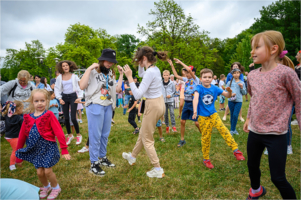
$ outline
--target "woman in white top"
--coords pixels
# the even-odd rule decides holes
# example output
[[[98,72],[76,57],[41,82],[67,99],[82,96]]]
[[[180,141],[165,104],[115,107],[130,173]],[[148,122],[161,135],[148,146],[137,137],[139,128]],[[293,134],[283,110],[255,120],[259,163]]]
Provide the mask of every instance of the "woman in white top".
[[[80,80],[77,75],[73,74],[73,71],[77,69],[77,67],[75,63],[71,61],[66,60],[58,63],[56,67],[60,74],[56,79],[55,87],[54,88],[54,92],[56,97],[60,102],[62,106],[65,119],[65,123],[68,134],[67,145],[69,145],[72,139],[74,139],[72,132],[71,134],[69,115],[69,107],[71,107],[71,120],[73,124],[77,134],[76,140],[77,138],[76,145],[80,144],[82,140],[82,136],[79,131],[79,126],[76,117],[77,107],[77,103],[80,103],[83,96],[83,91],[79,87],[79,82]]]
[[[116,52],[111,49],[103,49],[101,57],[98,58],[99,62],[91,65],[85,72],[80,82],[80,88],[85,91],[86,112],[88,121],[89,143],[89,151],[91,164],[90,173],[99,176],[103,176],[105,173],[100,166],[115,167],[115,165],[109,161],[106,156],[107,150],[108,138],[110,133],[111,127],[112,112],[116,105],[116,93],[122,91],[121,87],[123,76],[123,72],[121,67],[117,66],[120,74],[118,83],[116,83],[114,70],[109,69],[116,63]]]
[[[144,77],[143,78],[138,90],[135,84],[132,77],[132,72],[129,66],[127,64],[124,68],[124,72],[130,84],[131,89],[135,99],[140,99],[144,96],[146,98],[144,111],[144,115],[138,139],[132,153],[123,153],[122,155],[124,159],[127,159],[130,165],[134,165],[136,161],[136,157],[144,146],[144,147],[151,162],[154,167],[152,170],[146,173],[148,177],[152,177],[161,178],[165,176],[163,170],[160,166],[159,160],[154,146],[154,140],[153,135],[158,121],[164,114],[165,110],[165,106],[164,99],[162,93],[162,80],[160,70],[153,64],[157,61],[156,56],[161,60],[166,60],[167,56],[166,52],[155,52],[152,48],[148,47],[143,47],[138,49],[134,58],[135,63],[139,64],[138,73],[140,77]],[[146,70],[145,72],[144,67]]]

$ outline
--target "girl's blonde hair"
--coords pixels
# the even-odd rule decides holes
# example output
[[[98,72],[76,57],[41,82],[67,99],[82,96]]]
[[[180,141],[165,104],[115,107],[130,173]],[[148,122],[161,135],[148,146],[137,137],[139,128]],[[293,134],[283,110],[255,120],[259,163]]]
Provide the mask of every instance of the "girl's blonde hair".
[[[33,96],[37,93],[43,93],[45,95],[46,101],[46,105],[45,109],[49,108],[49,100],[50,102],[49,92],[47,90],[43,89],[35,89],[31,92],[31,96],[26,100],[23,102],[29,102],[29,106],[28,107],[25,111],[31,113],[35,112],[35,109],[33,103]]]
[[[22,70],[18,72],[17,77],[18,79],[23,78],[27,79],[26,80],[26,82],[27,84],[30,78],[30,75],[28,71],[26,70]]]
[[[16,100],[12,101],[16,104],[16,109],[22,107],[24,107],[23,103],[20,101]],[[9,105],[7,105],[5,109],[2,113],[2,117],[3,116],[7,115],[9,109]]]
[[[254,41],[254,45],[252,47],[251,55],[253,51],[253,49],[255,49],[259,42],[260,38],[262,38],[266,47],[269,47],[273,45],[277,45],[278,47],[278,49],[276,53],[276,58],[278,58],[278,60],[282,60],[279,57],[279,56],[285,48],[285,42],[282,34],[278,31],[269,30],[257,34],[252,37],[251,42],[251,46],[253,41]],[[294,66],[291,60],[286,56],[285,55],[282,59],[284,65],[291,67],[293,70],[294,68]],[[268,54],[272,53],[271,52],[270,48],[267,48]]]

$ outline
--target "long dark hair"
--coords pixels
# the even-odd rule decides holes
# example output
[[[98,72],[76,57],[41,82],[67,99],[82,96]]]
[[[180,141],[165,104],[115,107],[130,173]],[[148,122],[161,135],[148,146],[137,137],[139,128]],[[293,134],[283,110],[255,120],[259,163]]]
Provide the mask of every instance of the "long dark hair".
[[[67,60],[63,60],[65,61],[61,61],[56,65],[56,69],[60,74],[64,74],[64,70],[62,69],[62,65],[63,63],[67,63],[69,66],[69,72],[72,73],[76,70],[78,69],[78,68],[75,62]]]
[[[40,82],[46,86],[44,87],[47,87],[46,78],[44,77],[42,77]]]

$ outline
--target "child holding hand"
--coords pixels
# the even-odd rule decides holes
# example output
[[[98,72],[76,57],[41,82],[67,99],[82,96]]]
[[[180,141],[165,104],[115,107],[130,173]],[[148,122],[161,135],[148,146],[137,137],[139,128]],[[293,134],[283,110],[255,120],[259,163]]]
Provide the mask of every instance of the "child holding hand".
[[[56,142],[56,138],[58,139],[62,151],[62,155],[67,161],[71,158],[68,152],[66,143],[64,133],[58,121],[52,112],[45,109],[49,107],[49,100],[48,91],[41,89],[37,89],[32,91],[30,98],[27,100],[30,104],[28,108],[30,114],[24,114],[24,120],[20,131],[19,136],[16,154],[17,159],[16,160],[17,165],[22,166],[22,159],[32,163],[37,170],[38,177],[44,187],[40,187],[40,198],[54,199],[58,196],[61,191],[61,189],[57,181],[56,176],[51,168],[56,164],[57,164],[60,158],[59,150]],[[26,140],[26,146],[24,149],[23,147]],[[47,194],[51,191],[50,195]]]

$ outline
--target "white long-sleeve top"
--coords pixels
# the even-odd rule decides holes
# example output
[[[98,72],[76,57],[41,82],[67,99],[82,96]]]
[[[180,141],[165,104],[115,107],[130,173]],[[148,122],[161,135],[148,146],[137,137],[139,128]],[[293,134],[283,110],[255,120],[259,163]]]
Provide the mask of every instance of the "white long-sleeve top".
[[[57,99],[61,99],[62,97],[63,88],[62,79],[62,75],[60,74],[56,79],[55,87],[54,88],[54,92]],[[78,83],[80,80],[77,75],[73,74],[72,75],[71,77],[72,81],[73,91],[76,92],[77,92],[78,98],[82,99],[83,97],[83,92],[80,88]]]
[[[135,83],[134,82],[130,83],[130,86],[135,99],[140,99],[143,97],[153,99],[162,96],[162,79],[160,70],[155,66],[156,67],[152,67],[148,68],[145,72],[144,68],[139,66],[138,69],[138,75],[143,78],[141,83],[140,84],[139,89],[137,88]]]

